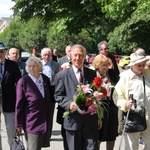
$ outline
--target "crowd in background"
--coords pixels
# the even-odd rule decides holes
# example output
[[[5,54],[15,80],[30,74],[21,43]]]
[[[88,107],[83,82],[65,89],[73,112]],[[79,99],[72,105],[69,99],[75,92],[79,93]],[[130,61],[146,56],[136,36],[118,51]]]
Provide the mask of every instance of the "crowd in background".
[[[98,44],[98,55],[91,60],[89,58],[84,47],[79,44],[66,46],[65,53],[67,54],[64,56],[59,55],[57,49],[52,50],[47,47],[42,49],[40,56],[37,52],[36,47],[31,50],[31,54],[26,62],[21,61],[19,57],[19,50],[16,48],[9,48],[7,56],[6,53],[7,49],[4,44],[0,41],[0,116],[3,112],[8,138],[9,148],[13,150],[13,137],[15,136],[16,130],[20,131],[24,130],[27,143],[28,150],[39,150],[43,147],[49,147],[52,130],[54,110],[56,112],[56,103],[58,103],[57,112],[57,117],[56,122],[61,124],[61,134],[63,138],[63,145],[65,150],[98,150],[102,141],[106,141],[106,150],[114,150],[115,141],[118,134],[122,132],[122,111],[126,112],[133,107],[133,103],[128,96],[133,92],[138,106],[144,105],[146,109],[147,129],[137,133],[128,133],[125,135],[126,145],[125,150],[138,150],[138,144],[139,138],[142,138],[144,142],[144,149],[149,150],[150,146],[149,142],[150,138],[149,116],[150,110],[149,104],[150,98],[150,94],[149,90],[150,86],[150,77],[149,73],[150,67],[150,57],[146,56],[145,52],[141,47],[134,50],[130,57],[129,69],[120,73],[120,72],[114,57],[109,51],[109,44],[105,41],[103,41]],[[102,78],[102,84],[105,85],[107,91],[107,95],[105,99],[106,108],[103,120],[98,120],[97,115],[82,115],[78,113],[77,106],[73,100],[74,95],[76,91],[76,87],[80,84],[79,77],[79,69],[83,78],[82,84],[90,84],[96,76]],[[75,112],[63,119],[63,113],[68,110]],[[144,75],[145,90],[143,92],[143,77]],[[0,145],[0,150],[2,149],[1,144]]]

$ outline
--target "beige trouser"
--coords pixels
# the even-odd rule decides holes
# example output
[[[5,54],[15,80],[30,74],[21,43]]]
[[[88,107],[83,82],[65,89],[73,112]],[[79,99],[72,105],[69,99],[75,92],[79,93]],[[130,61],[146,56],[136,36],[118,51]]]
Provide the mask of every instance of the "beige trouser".
[[[14,112],[10,113],[5,113],[3,112],[5,124],[7,133],[8,143],[10,147],[10,150],[12,150],[13,141],[13,137],[15,137],[15,132],[16,130],[14,126]],[[0,124],[1,122],[1,111],[0,113]],[[1,142],[1,137],[0,135],[0,142]],[[0,144],[1,145],[3,144],[1,143]],[[1,150],[1,146],[0,145],[0,147]]]
[[[141,136],[145,144],[145,146],[143,150],[150,150],[150,127],[148,126],[146,130],[141,132],[131,133],[127,133],[127,136],[129,143],[130,150],[138,150],[139,148],[139,137]]]

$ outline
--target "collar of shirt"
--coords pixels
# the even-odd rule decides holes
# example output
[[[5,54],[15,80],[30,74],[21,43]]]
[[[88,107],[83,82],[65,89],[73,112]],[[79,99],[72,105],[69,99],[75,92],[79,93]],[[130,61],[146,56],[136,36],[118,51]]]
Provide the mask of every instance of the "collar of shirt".
[[[66,55],[69,61],[70,60],[72,59],[67,55]]]
[[[72,67],[73,69],[75,74],[76,74],[80,73],[77,71],[80,69],[76,68],[73,64]],[[81,69],[83,75],[83,66]]]
[[[48,65],[46,66],[51,66],[52,60],[50,60],[50,61],[46,63],[46,62],[42,60],[42,62],[43,66]]]
[[[35,84],[37,80],[41,80],[43,83],[43,79],[41,75],[41,73],[38,79],[34,77],[34,76],[29,73],[30,74],[28,74],[31,79],[32,79]]]
[[[130,77],[131,79],[136,78],[143,78],[143,73],[140,77],[138,76],[133,72],[131,68],[130,67],[131,72],[130,70]]]

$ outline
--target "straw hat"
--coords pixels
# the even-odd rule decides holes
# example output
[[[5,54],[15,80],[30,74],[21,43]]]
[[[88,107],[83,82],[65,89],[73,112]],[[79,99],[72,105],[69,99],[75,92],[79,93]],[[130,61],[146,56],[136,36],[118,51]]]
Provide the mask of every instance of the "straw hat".
[[[133,52],[130,56],[130,62],[128,66],[132,66],[138,63],[145,62],[143,61],[148,61],[148,58],[146,56],[139,54],[135,52],[134,54]]]

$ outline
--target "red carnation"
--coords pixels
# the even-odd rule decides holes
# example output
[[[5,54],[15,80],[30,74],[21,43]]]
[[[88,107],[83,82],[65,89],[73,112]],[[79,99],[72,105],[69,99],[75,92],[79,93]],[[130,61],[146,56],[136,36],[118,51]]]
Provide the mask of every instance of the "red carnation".
[[[92,98],[87,98],[85,105],[86,106],[88,107],[92,105],[94,101],[94,99]]]
[[[103,96],[107,96],[107,91],[105,87],[101,87],[101,91],[103,94]]]
[[[96,77],[96,79],[95,77],[93,81],[94,83],[94,87],[96,88],[100,88],[102,84],[102,79],[100,77]]]

